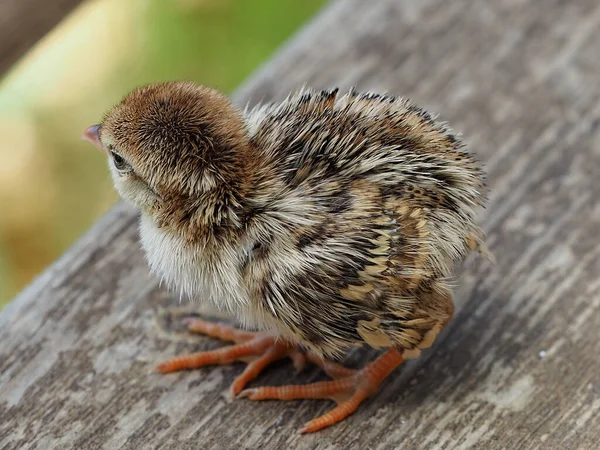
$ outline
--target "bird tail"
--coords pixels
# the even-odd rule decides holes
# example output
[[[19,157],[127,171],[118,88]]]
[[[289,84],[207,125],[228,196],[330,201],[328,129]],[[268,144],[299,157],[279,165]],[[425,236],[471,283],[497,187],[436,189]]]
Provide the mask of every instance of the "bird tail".
[[[477,252],[477,254],[483,257],[490,263],[495,266],[496,262],[496,258],[484,242],[485,236],[481,230],[478,230],[471,233],[467,238],[467,244],[471,250]]]

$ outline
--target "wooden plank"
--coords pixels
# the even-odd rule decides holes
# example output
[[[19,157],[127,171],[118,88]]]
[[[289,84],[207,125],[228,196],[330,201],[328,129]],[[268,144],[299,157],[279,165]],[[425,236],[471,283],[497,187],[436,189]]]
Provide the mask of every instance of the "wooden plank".
[[[182,352],[218,346],[214,341],[158,333],[153,320],[162,307],[178,303],[150,278],[138,247],[134,212],[120,204],[0,314],[0,448],[382,448],[510,448],[583,449],[600,448],[600,242],[600,182],[600,4],[595,0],[548,1],[542,9],[535,0],[470,1],[344,0],[331,5],[237,92],[238,103],[279,98],[304,83],[317,87],[358,85],[360,89],[386,90],[409,97],[448,120],[487,165],[492,194],[483,222],[498,263],[494,268],[479,261],[468,264],[455,295],[461,310],[433,349],[390,379],[380,392],[347,421],[314,435],[300,436],[294,431],[308,420],[332,407],[327,402],[257,403],[227,400],[227,387],[242,366],[212,368],[166,376],[149,373],[152,363]],[[257,384],[311,381],[320,376],[313,370],[296,377],[288,364],[280,364],[259,379]]]
[[[32,46],[55,26],[67,14],[83,0],[54,0],[50,1],[30,0],[1,0],[0,5],[0,75],[6,71]]]

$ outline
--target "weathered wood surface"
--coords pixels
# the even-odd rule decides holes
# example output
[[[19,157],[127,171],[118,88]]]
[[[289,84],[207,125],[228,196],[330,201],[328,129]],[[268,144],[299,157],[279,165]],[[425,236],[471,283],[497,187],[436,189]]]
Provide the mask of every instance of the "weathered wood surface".
[[[50,1],[30,0],[0,0],[0,77],[20,57],[33,45],[48,32],[69,12],[83,0],[54,0]]]
[[[461,310],[433,349],[390,379],[380,392],[347,421],[314,435],[300,436],[294,430],[333,405],[320,401],[253,403],[227,400],[227,388],[241,366],[212,368],[164,376],[148,372],[154,362],[179,353],[220,345],[208,338],[188,339],[158,334],[152,319],[162,307],[177,303],[150,278],[138,247],[134,213],[120,204],[0,314],[0,449],[65,448],[87,449],[144,448],[494,448],[600,449],[600,41],[600,3],[596,0],[547,1],[525,0],[482,1],[392,0],[373,2],[346,0],[331,5],[237,92],[237,102],[279,99],[305,82],[316,87],[343,85],[402,94],[438,113],[464,134],[467,144],[487,164],[492,191],[489,207],[482,219],[498,262],[494,268],[478,261],[467,266],[455,295]],[[259,379],[259,384],[315,380],[317,370],[295,377],[289,364],[280,364]]]

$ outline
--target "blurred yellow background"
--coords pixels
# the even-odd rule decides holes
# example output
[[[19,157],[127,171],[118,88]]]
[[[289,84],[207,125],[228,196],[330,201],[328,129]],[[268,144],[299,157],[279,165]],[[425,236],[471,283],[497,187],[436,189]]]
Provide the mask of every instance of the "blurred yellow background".
[[[38,273],[55,259],[117,200],[110,181],[104,156],[90,145],[79,140],[85,126],[99,122],[104,111],[136,85],[167,79],[189,79],[230,92],[262,62],[266,60],[276,47],[316,12],[326,0],[89,0],[71,14],[22,59],[0,82],[0,308],[4,305]]]

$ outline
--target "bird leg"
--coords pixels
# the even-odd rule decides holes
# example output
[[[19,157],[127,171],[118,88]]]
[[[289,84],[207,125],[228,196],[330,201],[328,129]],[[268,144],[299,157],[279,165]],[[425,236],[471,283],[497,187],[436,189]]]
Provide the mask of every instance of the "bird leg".
[[[274,387],[262,387],[247,389],[240,393],[238,397],[246,397],[252,400],[276,399],[281,400],[308,399],[323,399],[330,398],[337,402],[337,407],[325,414],[307,423],[300,431],[304,433],[314,432],[339,422],[355,412],[361,403],[376,392],[382,381],[397,367],[405,360],[402,355],[397,349],[389,349],[376,360],[361,370],[350,373],[351,369],[346,369],[348,373],[340,372],[341,377],[336,377],[334,373],[329,373],[335,380],[320,382],[305,385],[293,385]]]
[[[233,345],[217,349],[176,357],[157,366],[156,370],[162,373],[168,373],[185,369],[192,369],[210,365],[226,365],[240,360],[248,363],[244,371],[233,382],[229,390],[232,396],[246,397],[252,400],[276,399],[281,400],[306,399],[332,399],[339,403],[337,407],[324,415],[307,423],[300,431],[304,433],[317,431],[340,421],[354,412],[364,400],[376,392],[380,384],[404,359],[399,351],[392,348],[361,370],[350,369],[338,364],[325,360],[310,352],[302,353],[295,346],[268,333],[242,331],[229,326],[214,323],[195,318],[189,318],[185,321],[189,331],[206,335],[235,343]],[[302,385],[293,385],[244,389],[246,384],[257,377],[270,363],[286,357],[292,359],[295,368],[299,371],[303,369],[307,359],[317,365],[334,380]]]
[[[190,332],[202,334],[225,341],[233,341],[234,345],[213,350],[186,355],[174,358],[158,365],[155,370],[162,373],[168,373],[185,369],[192,369],[210,365],[223,365],[232,363],[236,361],[243,361],[248,363],[243,373],[236,378],[230,388],[231,395],[234,396],[241,392],[247,383],[256,378],[270,363],[289,356],[298,372],[305,367],[307,355],[301,352],[294,346],[268,333],[243,331],[229,326],[214,323],[195,318],[187,318],[185,322]],[[351,370],[337,364],[321,361],[316,362],[327,372],[333,374],[349,374]],[[317,361],[316,356],[310,355],[310,359]]]

